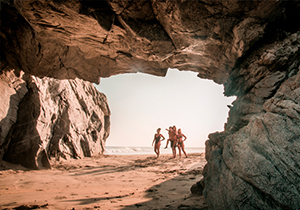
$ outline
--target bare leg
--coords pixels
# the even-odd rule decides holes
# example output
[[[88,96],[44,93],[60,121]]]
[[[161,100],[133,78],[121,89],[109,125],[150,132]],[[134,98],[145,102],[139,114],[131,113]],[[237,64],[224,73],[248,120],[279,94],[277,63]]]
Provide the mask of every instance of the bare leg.
[[[160,153],[160,149],[161,143],[159,143],[161,142],[157,143],[156,147],[157,145],[157,159],[159,157]]]
[[[176,157],[175,156],[174,151],[174,145],[173,140],[168,139],[168,142],[170,140],[171,141],[170,145],[171,143],[172,154],[173,154],[172,158]]]
[[[176,151],[174,147],[172,147],[173,158],[177,157],[176,156]]]
[[[184,143],[182,143],[182,150],[186,157],[187,158],[188,157],[185,151],[184,146],[185,148]]]
[[[155,144],[154,147],[154,151],[156,154],[157,155],[158,155],[157,148],[157,144]]]
[[[175,139],[174,144],[174,159],[176,156],[176,147],[177,141]]]
[[[173,157],[174,159],[176,156],[176,143],[174,142],[172,147]]]
[[[181,148],[180,144],[178,144],[179,156],[181,159]]]
[[[171,139],[168,139],[166,144],[165,148],[167,148],[168,144],[170,140]]]

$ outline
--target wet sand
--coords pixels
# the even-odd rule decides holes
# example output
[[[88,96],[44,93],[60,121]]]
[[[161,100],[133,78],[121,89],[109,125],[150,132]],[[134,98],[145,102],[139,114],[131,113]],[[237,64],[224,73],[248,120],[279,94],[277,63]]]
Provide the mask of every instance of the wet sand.
[[[52,162],[53,166],[51,170],[27,170],[21,166],[10,164],[4,161],[0,162],[1,169],[0,174],[0,209],[13,209],[17,207],[20,209],[87,209],[121,209],[125,210],[134,209],[207,209],[207,205],[203,196],[190,194],[190,187],[202,178],[201,173],[206,162],[203,153],[195,153],[186,158],[179,159],[179,157],[173,159],[170,154],[162,156],[158,159],[153,155],[102,155],[97,157],[87,158],[76,160],[67,160],[56,162]]]

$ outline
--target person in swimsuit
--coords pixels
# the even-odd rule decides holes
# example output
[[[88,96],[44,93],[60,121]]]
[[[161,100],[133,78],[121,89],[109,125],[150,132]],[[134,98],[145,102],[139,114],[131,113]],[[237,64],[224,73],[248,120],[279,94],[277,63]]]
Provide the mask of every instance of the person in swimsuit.
[[[178,129],[177,142],[178,149],[179,151],[179,155],[181,159],[181,149],[187,158],[188,157],[186,153],[184,147],[185,147],[184,145],[184,141],[188,138],[182,133],[181,129]]]
[[[171,144],[173,156],[174,159],[176,157],[176,153],[177,139],[177,130],[175,124],[172,128],[171,138],[170,140],[171,142]]]
[[[172,132],[172,128],[170,125],[169,129],[166,129],[168,132],[169,137],[166,144],[165,149],[169,146],[168,145],[169,141],[171,141]],[[172,148],[172,145],[171,146]]]
[[[152,147],[154,143],[154,150],[157,155],[157,159],[159,157],[160,153],[161,140],[162,141],[166,139],[165,138],[161,133],[160,135],[161,128],[159,128],[158,127],[157,132],[154,136],[153,142],[152,143]]]
[[[165,149],[166,149],[170,140],[171,144],[171,145],[173,156],[174,159],[176,155],[176,148],[175,150],[176,144],[176,126],[170,126],[169,129],[165,129],[167,130],[169,135],[169,140],[168,138],[167,143]]]
[[[176,143],[177,141],[177,133],[175,124],[172,128],[172,126],[168,127],[170,128],[165,130],[167,130],[169,135],[169,140],[168,138],[167,143],[165,149],[166,149],[170,140],[171,144],[171,145],[173,156],[174,159],[176,156],[176,149],[175,149],[177,145]]]

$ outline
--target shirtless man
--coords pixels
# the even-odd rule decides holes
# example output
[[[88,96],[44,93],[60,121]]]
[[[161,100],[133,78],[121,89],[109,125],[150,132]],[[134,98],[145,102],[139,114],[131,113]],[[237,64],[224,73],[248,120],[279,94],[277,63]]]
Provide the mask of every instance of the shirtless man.
[[[166,143],[165,150],[168,146],[168,144],[171,139],[172,133],[171,135],[172,131],[172,127],[170,125],[169,129],[165,129],[168,131],[169,138],[168,138]]]
[[[177,143],[176,145],[177,141],[177,133],[176,126],[172,126],[174,127],[169,127],[169,131],[168,129],[166,129],[169,133],[169,139],[167,141],[166,147],[164,148],[167,148],[169,140],[170,142],[171,140],[171,145],[173,156],[174,159],[176,156],[176,148],[175,150]]]

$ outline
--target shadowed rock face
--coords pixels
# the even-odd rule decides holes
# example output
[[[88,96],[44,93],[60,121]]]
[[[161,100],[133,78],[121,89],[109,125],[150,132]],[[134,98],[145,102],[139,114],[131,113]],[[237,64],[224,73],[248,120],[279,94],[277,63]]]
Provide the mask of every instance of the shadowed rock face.
[[[300,135],[300,70],[300,3],[296,1],[153,1],[86,1],[72,0],[56,1],[17,0],[4,2],[1,6],[1,71],[8,69],[22,70],[39,77],[47,76],[62,79],[80,78],[92,82],[99,82],[99,77],[106,77],[120,73],[141,72],[164,76],[168,67],[198,72],[198,77],[210,79],[224,86],[226,96],[236,95],[237,99],[230,108],[229,117],[223,132],[210,134],[206,146],[206,158],[208,162],[204,172],[204,194],[211,209],[300,209],[300,171],[299,167]]]
[[[72,80],[61,80],[45,77],[42,79],[32,76],[15,77],[14,72],[7,72],[7,75],[1,75],[0,84],[7,93],[1,97],[4,101],[10,101],[11,105],[7,106],[10,110],[4,110],[0,114],[6,115],[0,122],[1,130],[0,134],[1,158],[9,162],[21,164],[26,167],[34,169],[49,168],[50,166],[49,159],[54,158],[59,159],[89,157],[94,155],[103,154],[106,140],[109,134],[110,120],[109,122],[110,112],[105,95],[97,91],[93,84],[78,79]]]

